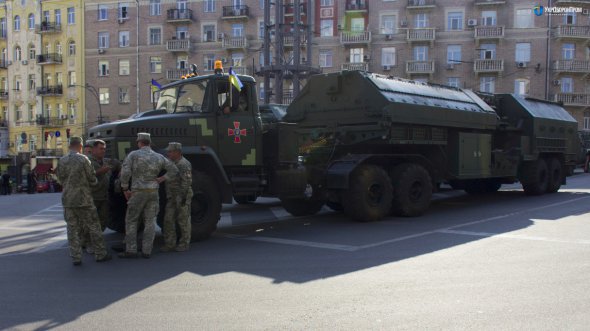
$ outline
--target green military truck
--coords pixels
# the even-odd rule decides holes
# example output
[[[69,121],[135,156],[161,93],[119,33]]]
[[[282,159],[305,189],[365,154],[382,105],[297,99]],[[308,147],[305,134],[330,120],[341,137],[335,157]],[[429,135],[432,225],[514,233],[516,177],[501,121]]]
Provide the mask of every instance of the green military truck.
[[[194,166],[194,195],[192,209],[193,239],[204,239],[215,230],[222,203],[254,201],[258,196],[279,197],[285,209],[293,215],[312,215],[326,205],[360,221],[379,220],[387,215],[418,216],[428,208],[432,194],[442,182],[474,194],[490,193],[498,190],[502,184],[520,181],[527,195],[556,192],[565,181],[565,175],[576,163],[577,122],[558,104],[508,94],[478,95],[468,90],[411,81],[358,71],[314,75],[288,108],[281,122],[260,114],[254,79],[248,76],[239,76],[243,84],[241,92],[232,89],[226,74],[191,77],[164,86],[155,110],[136,118],[97,126],[90,130],[89,137],[105,139],[110,155],[122,160],[133,147],[137,132],[151,132],[156,150],[162,149],[171,141],[181,141],[184,153]],[[233,102],[232,113],[224,114],[221,110]]]

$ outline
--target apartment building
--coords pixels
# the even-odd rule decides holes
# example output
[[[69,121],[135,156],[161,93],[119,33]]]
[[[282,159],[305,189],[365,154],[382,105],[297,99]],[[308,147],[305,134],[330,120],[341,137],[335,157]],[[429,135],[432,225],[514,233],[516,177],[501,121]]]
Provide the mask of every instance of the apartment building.
[[[580,12],[552,16],[535,10],[530,1],[480,0],[463,1],[453,0],[302,0],[302,22],[307,15],[312,15],[312,55],[310,59],[302,58],[302,63],[320,67],[322,71],[361,70],[495,93],[517,93],[537,98],[561,101],[580,123],[580,129],[590,130],[590,84],[587,79],[590,68],[590,0],[555,0],[552,6],[581,7]],[[188,72],[190,63],[198,64],[201,74],[212,72],[214,60],[219,59],[240,73],[255,75],[263,64],[262,48],[264,0],[177,0],[101,1],[85,1],[86,81],[98,91],[99,103],[88,102],[89,118],[119,119],[152,107],[154,96],[150,87],[151,78],[162,84],[176,80]],[[270,59],[275,63],[289,63],[293,59],[292,45],[287,41],[283,59]],[[293,15],[292,1],[284,0],[286,5],[281,13],[287,24]],[[283,102],[289,102],[290,81],[286,81]],[[258,76],[260,97],[273,86],[264,87]],[[270,13],[274,22],[274,8]]]
[[[15,169],[13,175],[19,178],[42,163],[44,168],[55,167],[59,158],[67,151],[67,139],[69,135],[81,135],[86,125],[84,109],[84,98],[72,87],[66,86],[66,79],[84,72],[82,54],[76,49],[83,46],[82,33],[84,24],[80,16],[83,1],[42,0],[44,1],[20,0],[16,1],[3,1],[0,5],[0,105],[2,121],[8,129],[8,154]]]

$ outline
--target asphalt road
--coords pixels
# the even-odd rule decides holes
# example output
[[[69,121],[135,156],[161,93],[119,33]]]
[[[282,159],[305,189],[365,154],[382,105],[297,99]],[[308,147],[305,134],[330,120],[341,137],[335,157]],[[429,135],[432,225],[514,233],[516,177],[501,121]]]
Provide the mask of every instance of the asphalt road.
[[[427,214],[417,218],[392,218],[372,223],[354,223],[341,214],[326,210],[314,217],[290,218],[274,199],[266,199],[252,206],[225,206],[220,228],[211,240],[195,244],[186,253],[155,253],[150,260],[114,260],[104,264],[95,263],[87,254],[81,267],[73,267],[66,248],[64,223],[58,194],[0,196],[0,329],[17,330],[196,330],[305,329],[350,330],[376,329],[387,330],[443,329],[512,330],[589,330],[590,323],[590,174],[576,174],[559,193],[527,198],[516,186],[505,187],[495,195],[475,197],[452,191],[439,194]],[[121,242],[120,234],[106,232],[107,242]]]

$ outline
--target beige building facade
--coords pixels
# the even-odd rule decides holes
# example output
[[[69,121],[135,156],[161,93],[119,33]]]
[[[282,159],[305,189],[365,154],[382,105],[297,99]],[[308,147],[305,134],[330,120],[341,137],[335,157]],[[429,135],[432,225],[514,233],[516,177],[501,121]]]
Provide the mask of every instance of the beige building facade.
[[[306,15],[312,15],[312,57],[301,62],[320,67],[323,72],[357,69],[493,93],[517,93],[536,98],[562,102],[578,121],[581,130],[590,130],[590,14],[590,0],[552,0],[552,7],[574,7],[573,11],[550,15],[546,6],[543,13],[529,1],[479,0],[464,1],[452,0],[322,0],[302,1],[302,22],[307,22]],[[197,63],[201,74],[212,72],[214,60],[219,59],[240,73],[255,75],[262,66],[263,0],[182,0],[178,1],[146,0],[122,2],[124,1],[85,1],[86,81],[97,90],[98,102],[88,102],[88,118],[115,120],[152,107],[153,97],[150,83],[152,79],[163,85],[188,72],[190,64]],[[288,48],[283,59],[271,59],[275,63],[292,61],[292,47],[285,43]],[[286,91],[279,101],[290,102],[289,81],[284,84]],[[293,16],[293,6],[286,6],[282,14],[287,19]],[[261,99],[266,90],[258,76]],[[271,14],[274,22],[275,11],[272,7]]]

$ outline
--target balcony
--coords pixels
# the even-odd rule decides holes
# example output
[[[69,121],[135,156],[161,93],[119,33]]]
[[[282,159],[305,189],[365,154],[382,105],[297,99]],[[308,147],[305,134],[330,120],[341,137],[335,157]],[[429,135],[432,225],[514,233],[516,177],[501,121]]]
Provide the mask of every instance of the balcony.
[[[284,15],[287,16],[293,16],[295,12],[295,9],[294,4],[290,3],[286,4],[284,4]],[[305,2],[301,2],[300,5],[300,14],[302,15],[306,15],[307,13],[307,3]]]
[[[422,9],[435,8],[435,0],[408,0],[408,4],[406,8],[409,9]]]
[[[0,89],[0,100],[4,100],[8,99],[9,94],[8,90],[2,89]]]
[[[553,71],[560,73],[581,73],[585,75],[590,75],[590,60],[557,60],[553,62]]]
[[[474,71],[476,74],[483,73],[499,73],[503,72],[504,68],[504,64],[503,60],[489,59],[476,59],[474,63]]]
[[[4,59],[0,59],[0,69],[7,69],[8,65],[8,61]]]
[[[65,121],[66,120],[58,117],[52,117],[38,116],[35,122],[38,125],[50,127],[56,127],[63,126]]]
[[[406,73],[409,74],[430,74],[428,75],[434,74],[435,69],[435,65],[433,60],[427,61],[419,61],[414,60],[410,61],[406,61]]]
[[[39,149],[37,150],[36,151],[36,156],[39,157],[58,157],[60,158],[64,156],[63,150],[61,149]]]
[[[167,10],[167,22],[172,23],[191,23],[193,20],[193,11],[189,9],[171,9]]]
[[[557,93],[554,97],[554,102],[562,102],[564,106],[582,107],[586,107],[590,106],[590,94],[584,93]]]
[[[35,25],[35,33],[40,34],[42,34],[61,33],[61,24],[54,23],[50,22],[43,22],[40,24]]]
[[[168,51],[175,52],[186,52],[190,51],[191,44],[189,39],[170,39],[172,40],[167,40],[166,44],[166,48]]]
[[[341,66],[341,70],[348,70],[352,71],[354,70],[365,71],[369,71],[369,63],[365,62],[359,62],[357,63],[343,63]]]
[[[288,47],[293,47],[295,39],[293,35],[288,34],[284,36],[283,41],[283,46]],[[305,34],[300,34],[300,45],[305,44],[307,40]]]
[[[56,96],[63,95],[63,87],[60,83],[59,85],[37,87],[37,95],[42,96]]]
[[[37,63],[42,65],[49,64],[61,64],[62,62],[62,55],[57,53],[48,53],[50,54],[45,54],[37,55]]]
[[[369,31],[343,31],[340,35],[340,40],[341,44],[345,45],[348,44],[367,44],[371,42],[371,32]]]
[[[577,39],[586,39],[590,38],[590,26],[588,25],[583,26],[569,25],[560,25],[555,28],[554,33],[554,37],[558,38]]]
[[[249,17],[249,7],[245,5],[240,5],[236,6],[224,6],[223,8],[222,19],[245,19]]]
[[[474,35],[475,39],[479,40],[490,39],[500,39],[504,38],[504,26],[479,26],[475,28],[475,33]]]
[[[364,1],[358,1],[351,3],[347,3],[345,7],[345,11],[348,12],[367,12],[368,10],[368,3]]]
[[[246,37],[244,36],[241,36],[237,37],[224,37],[222,40],[222,48],[225,49],[246,49],[248,46],[248,41]]]
[[[180,77],[186,75],[191,71],[188,69],[168,69],[166,72],[166,78],[171,81],[179,80],[182,78]]]
[[[407,28],[407,33],[406,40],[410,42],[422,42],[427,41],[431,42],[435,40],[435,28],[409,28],[408,30]]]
[[[475,0],[475,5],[477,6],[496,5],[502,5],[506,3],[506,1],[504,0]]]

